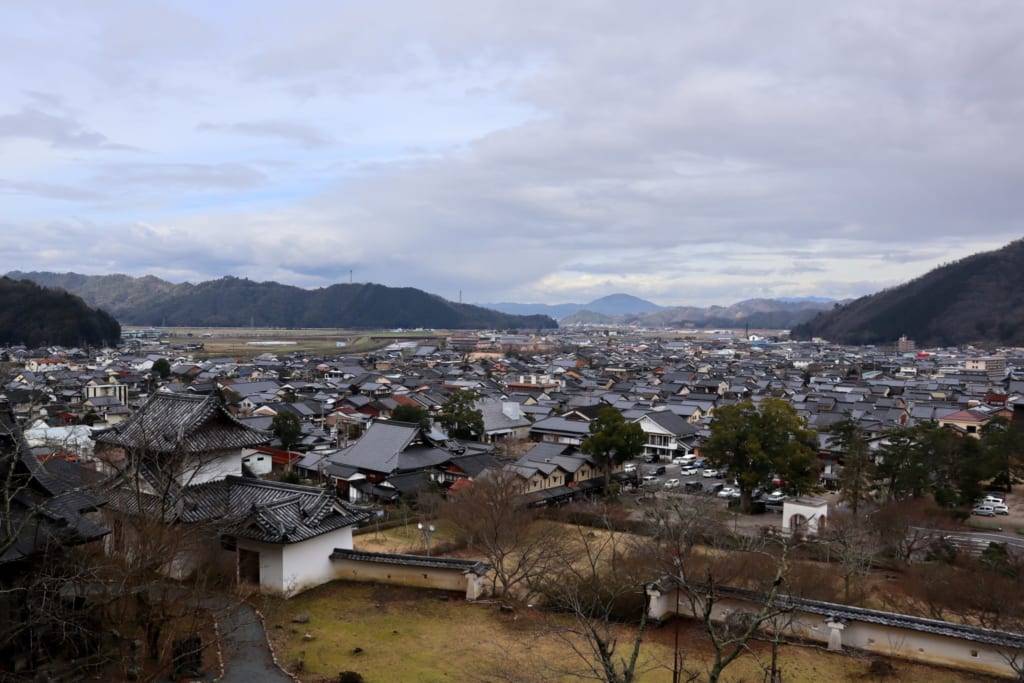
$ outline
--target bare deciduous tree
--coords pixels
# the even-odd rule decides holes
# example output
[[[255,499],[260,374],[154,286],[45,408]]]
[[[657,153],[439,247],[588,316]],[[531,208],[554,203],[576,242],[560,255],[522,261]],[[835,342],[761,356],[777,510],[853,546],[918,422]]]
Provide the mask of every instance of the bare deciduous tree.
[[[575,655],[576,668],[566,663],[555,668],[560,674],[609,683],[635,683],[645,670],[639,658],[647,621],[647,606],[645,586],[649,578],[649,566],[636,541],[617,531],[608,523],[588,527],[577,523],[568,525],[555,560],[545,578],[541,595],[546,606],[557,614],[550,621],[549,632],[559,638]],[[620,644],[620,635],[624,630],[630,633],[629,641]]]
[[[482,554],[492,566],[492,594],[525,600],[535,592],[535,580],[544,575],[552,561],[556,551],[558,530],[545,521],[539,520],[535,510],[530,508],[522,495],[523,491],[521,480],[515,473],[504,470],[493,470],[473,481],[472,485],[453,494],[450,501],[439,508],[438,515],[452,525],[471,549]]]

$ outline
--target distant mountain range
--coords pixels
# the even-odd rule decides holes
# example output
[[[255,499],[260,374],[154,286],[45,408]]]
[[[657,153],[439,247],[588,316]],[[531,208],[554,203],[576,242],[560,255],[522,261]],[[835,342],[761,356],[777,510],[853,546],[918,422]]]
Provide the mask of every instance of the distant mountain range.
[[[703,328],[748,326],[759,329],[787,329],[810,318],[833,305],[832,300],[813,297],[782,299],[751,299],[728,306],[695,307],[689,306],[665,307],[631,295],[619,293],[601,298],[586,304],[560,304],[556,305],[500,303],[483,305],[510,313],[545,313],[558,319],[562,325],[585,324],[635,324],[648,327],[686,327]]]
[[[616,293],[597,299],[586,304],[569,303],[552,305],[542,304],[524,304],[504,302],[480,304],[481,306],[510,314],[527,315],[541,314],[550,316],[557,319],[562,319],[582,311],[587,311],[607,316],[630,315],[659,311],[662,307],[649,301],[625,293]]]
[[[68,293],[45,288],[31,282],[4,277],[0,279],[0,344],[24,344],[30,347],[57,345],[68,347],[114,345],[120,337],[120,324],[106,312],[90,309],[81,298]]]
[[[921,346],[946,346],[970,343],[1024,346],[1024,240],[1017,240],[998,250],[979,253],[940,267],[904,284],[839,305],[792,329],[793,338],[804,339],[819,337],[840,343],[859,344],[893,343],[904,334]]]
[[[348,327],[359,328],[521,329],[550,329],[559,326],[554,319],[545,315],[513,315],[471,305],[455,303],[414,288],[394,288],[376,284],[338,284],[312,290],[271,282],[255,282],[244,278],[226,277],[197,284],[185,283],[175,284],[150,276],[136,278],[125,275],[88,276],[73,273],[23,272],[14,271],[7,275],[12,279],[29,280],[43,287],[61,289],[84,299],[89,305],[101,308],[126,324],[143,325],[190,326]]]

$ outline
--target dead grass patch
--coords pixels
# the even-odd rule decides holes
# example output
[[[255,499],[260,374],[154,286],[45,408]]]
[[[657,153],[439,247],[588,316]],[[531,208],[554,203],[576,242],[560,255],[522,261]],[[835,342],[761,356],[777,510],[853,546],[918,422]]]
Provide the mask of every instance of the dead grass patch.
[[[521,683],[580,680],[563,669],[578,666],[573,654],[548,630],[562,618],[518,605],[513,613],[501,612],[500,603],[469,603],[452,593],[380,585],[334,582],[287,600],[267,599],[264,605],[269,633],[282,663],[306,682],[334,680],[340,671],[358,671],[370,683],[397,681],[517,681]],[[779,658],[786,683],[852,682],[881,680],[869,673],[873,657],[830,654],[817,648],[784,645]],[[646,631],[643,650],[643,682],[669,683],[676,622]],[[986,677],[894,660],[895,675],[884,680],[930,683],[997,680]],[[712,651],[697,624],[680,619],[680,644],[687,654],[686,667],[704,673]],[[724,681],[759,681],[764,678],[758,660],[768,661],[769,645],[758,643],[725,674]],[[634,626],[622,624],[620,642],[628,642]],[[292,618],[301,612],[309,615],[309,623],[292,623]]]

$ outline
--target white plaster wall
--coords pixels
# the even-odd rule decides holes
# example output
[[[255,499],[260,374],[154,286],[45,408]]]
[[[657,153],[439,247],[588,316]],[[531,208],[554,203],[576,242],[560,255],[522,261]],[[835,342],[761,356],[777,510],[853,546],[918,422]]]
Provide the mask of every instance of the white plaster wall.
[[[263,543],[240,538],[236,540],[238,548],[259,552],[260,576],[260,588],[274,593],[284,593],[285,587],[285,576],[283,567],[282,550],[282,545]]]
[[[1005,676],[1014,673],[997,646],[909,629],[857,621],[846,625],[842,633],[843,647],[857,649],[891,657],[906,659]],[[796,611],[787,629],[792,635],[823,643],[828,643],[830,631],[822,615]],[[663,619],[676,612],[676,595],[673,590],[663,595],[651,596],[648,613],[652,618]],[[734,610],[750,611],[753,607],[744,601],[733,599],[723,599],[715,604],[712,618],[719,622]],[[693,616],[689,602],[684,598],[680,598],[678,612],[687,617]]]
[[[203,457],[201,462],[183,472],[182,476],[179,482],[182,486],[191,486],[224,479],[227,475],[241,475],[241,455],[240,450],[228,453],[207,455]]]
[[[272,456],[268,454],[258,451],[246,449],[242,453],[242,460],[255,475],[263,475],[272,472]]]
[[[353,549],[352,527],[345,528],[309,539],[300,543],[288,544],[283,548],[283,573],[284,583],[282,592],[287,596],[332,580],[335,576],[335,568],[329,557],[335,548]]]

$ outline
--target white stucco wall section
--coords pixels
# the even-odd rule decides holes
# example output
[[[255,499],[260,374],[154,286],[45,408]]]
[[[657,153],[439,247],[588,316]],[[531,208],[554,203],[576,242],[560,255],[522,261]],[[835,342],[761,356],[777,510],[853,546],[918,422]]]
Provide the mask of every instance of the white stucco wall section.
[[[229,475],[241,475],[241,451],[232,452],[203,456],[202,461],[183,472],[179,483],[183,486],[192,486],[212,481],[222,480]]]
[[[788,635],[826,644],[830,649],[839,650],[851,647],[866,652],[1002,676],[1015,675],[1006,656],[1018,651],[971,639],[916,629],[904,626],[883,624],[854,619],[839,621],[824,615],[798,609],[787,615],[781,629]],[[661,620],[678,613],[688,618],[694,617],[689,599],[672,588],[664,591],[648,587],[648,613],[651,618]],[[755,606],[741,599],[721,596],[712,607],[712,620],[722,622],[732,611],[751,611]]]
[[[287,596],[329,581],[334,578],[335,569],[330,559],[331,554],[335,548],[353,549],[352,527],[346,527],[301,542],[285,545],[283,552],[283,584],[279,590]]]

